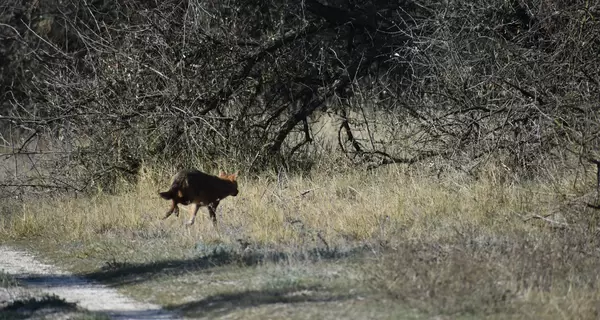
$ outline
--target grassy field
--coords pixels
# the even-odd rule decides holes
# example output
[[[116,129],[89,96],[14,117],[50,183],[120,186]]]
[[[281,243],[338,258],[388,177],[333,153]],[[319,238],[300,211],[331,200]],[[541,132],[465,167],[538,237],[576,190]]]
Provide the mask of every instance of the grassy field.
[[[160,220],[169,205],[155,194],[167,188],[172,173],[143,168],[137,185],[124,184],[117,195],[99,193],[94,196],[81,198],[56,197],[23,203],[1,210],[10,213],[0,216],[0,240],[29,249],[73,272],[107,283],[136,298],[157,303],[191,318],[264,319],[268,318],[287,319],[481,319],[595,319],[600,313],[598,230],[593,211],[585,206],[594,183],[570,172],[563,172],[538,180],[521,181],[514,179],[501,167],[490,167],[477,179],[450,170],[436,176],[422,167],[390,166],[371,171],[320,169],[311,175],[265,174],[259,177],[240,177],[240,195],[222,201],[218,211],[219,231],[212,227],[205,208],[201,209],[195,225],[185,228],[186,210],[178,217]]]

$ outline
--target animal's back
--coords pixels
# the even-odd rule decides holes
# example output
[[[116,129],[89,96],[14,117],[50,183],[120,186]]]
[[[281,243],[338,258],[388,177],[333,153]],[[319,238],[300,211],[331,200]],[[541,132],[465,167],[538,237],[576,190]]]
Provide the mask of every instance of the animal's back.
[[[189,182],[189,177],[195,175],[196,175],[201,172],[195,169],[185,169],[180,171],[173,177],[172,182],[172,186],[175,187],[181,188],[182,187],[187,187]]]
[[[181,197],[191,201],[198,199],[203,201],[212,200],[215,187],[219,184],[219,178],[202,172],[195,169],[186,169],[177,173],[173,179],[172,189],[177,189]]]

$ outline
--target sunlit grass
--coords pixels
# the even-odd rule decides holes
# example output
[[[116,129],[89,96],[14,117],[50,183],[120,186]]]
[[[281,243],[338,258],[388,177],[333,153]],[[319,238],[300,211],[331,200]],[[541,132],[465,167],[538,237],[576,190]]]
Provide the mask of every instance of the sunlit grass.
[[[406,171],[392,168],[375,171],[351,171],[337,175],[290,176],[286,175],[268,176],[259,179],[240,176],[240,195],[222,200],[218,213],[221,234],[208,222],[206,208],[201,209],[197,223],[189,228],[183,225],[189,211],[183,206],[179,217],[172,216],[165,221],[161,219],[169,204],[157,196],[157,191],[167,189],[171,175],[159,175],[145,168],[137,185],[123,185],[118,195],[99,194],[83,198],[57,198],[22,203],[19,213],[2,219],[0,226],[4,238],[21,239],[36,237],[67,240],[92,241],[98,237],[116,236],[127,237],[143,234],[163,234],[175,241],[184,241],[190,237],[200,237],[205,241],[231,241],[234,237],[251,239],[255,243],[273,245],[296,243],[304,233],[318,234],[330,244],[342,244],[349,240],[362,241],[375,238],[386,238],[401,230],[404,237],[435,240],[468,225],[494,233],[510,229],[529,229],[532,225],[521,222],[523,213],[546,215],[559,205],[563,198],[555,192],[556,186],[549,186],[545,183],[501,184],[488,179],[472,180],[456,175],[442,180],[412,171]],[[561,187],[568,187],[572,182],[565,180]]]

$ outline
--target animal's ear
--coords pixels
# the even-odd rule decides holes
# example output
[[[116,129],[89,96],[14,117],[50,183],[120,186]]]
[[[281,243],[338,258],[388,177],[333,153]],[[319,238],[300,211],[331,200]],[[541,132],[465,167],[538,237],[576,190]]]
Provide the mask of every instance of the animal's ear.
[[[239,170],[234,173],[230,175],[230,176],[232,180],[236,180],[238,176],[239,172]]]
[[[226,175],[224,171],[220,170],[219,173],[219,177],[225,177]]]

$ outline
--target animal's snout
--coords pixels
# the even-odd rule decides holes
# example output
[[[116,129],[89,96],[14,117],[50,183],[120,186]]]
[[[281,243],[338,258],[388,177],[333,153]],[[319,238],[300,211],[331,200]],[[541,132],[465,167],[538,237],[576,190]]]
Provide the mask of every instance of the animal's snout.
[[[232,195],[233,196],[237,196],[238,194],[238,190],[237,189],[235,190],[234,191]]]

